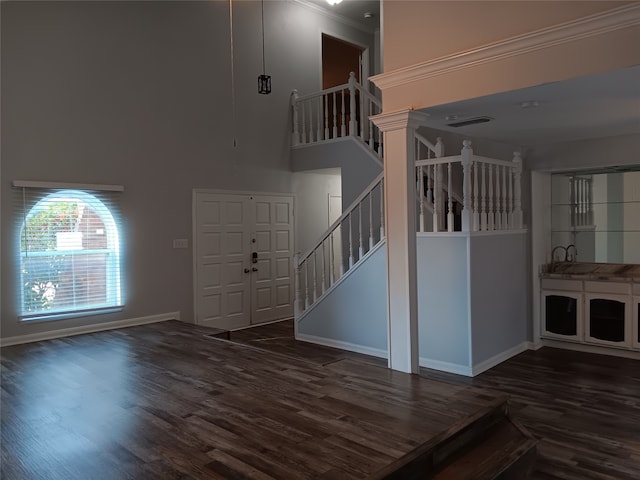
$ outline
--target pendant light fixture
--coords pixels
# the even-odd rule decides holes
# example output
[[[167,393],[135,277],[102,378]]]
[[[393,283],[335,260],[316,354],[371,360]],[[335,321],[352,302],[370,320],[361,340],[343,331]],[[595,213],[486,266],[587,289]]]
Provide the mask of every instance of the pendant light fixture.
[[[271,76],[266,75],[265,62],[264,22],[264,0],[261,0],[261,11],[262,33],[262,59],[263,73],[258,78],[258,94],[267,94],[271,93]]]

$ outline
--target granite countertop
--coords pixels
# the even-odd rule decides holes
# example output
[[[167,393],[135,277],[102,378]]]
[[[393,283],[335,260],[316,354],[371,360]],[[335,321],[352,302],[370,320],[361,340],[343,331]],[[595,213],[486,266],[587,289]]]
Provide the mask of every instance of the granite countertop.
[[[560,278],[590,280],[599,280],[640,281],[640,265],[636,264],[587,263],[585,262],[556,262],[552,264],[541,265],[540,276],[544,278]]]

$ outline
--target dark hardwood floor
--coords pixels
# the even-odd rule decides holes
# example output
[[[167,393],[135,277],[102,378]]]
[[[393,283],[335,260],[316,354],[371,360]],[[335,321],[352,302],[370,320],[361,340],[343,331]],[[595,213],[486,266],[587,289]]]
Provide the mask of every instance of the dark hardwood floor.
[[[547,348],[526,352],[472,379],[424,369],[420,377],[387,371],[382,360],[293,340],[291,321],[230,333],[230,341],[206,336],[213,330],[177,322],[162,323],[3,348],[1,388],[1,479],[246,479],[365,478],[463,417],[507,395],[513,417],[539,439],[537,460],[532,478],[539,480],[568,479],[636,480],[640,478],[640,361]]]
[[[541,480],[558,479],[577,480],[600,479],[640,479],[640,363],[636,360],[549,348],[543,348],[537,351],[527,351],[474,378],[470,378],[426,369],[420,370],[423,377],[450,383],[480,387],[508,396],[512,415],[538,439],[538,458],[531,478]],[[288,321],[257,328],[231,332],[230,340],[293,355],[297,354],[296,348],[317,351],[309,355],[322,355],[325,362],[355,354],[322,346],[310,347],[293,339],[293,324]],[[371,362],[384,365],[385,361],[369,358]]]
[[[178,322],[167,322],[3,348],[1,354],[1,478],[6,479],[84,479],[364,479],[458,421],[499,400],[499,396],[475,387],[437,381],[397,372],[341,354],[336,360],[325,365],[326,351],[320,355],[312,344],[299,345],[298,354],[309,348],[309,358],[323,358],[322,363],[222,340],[205,336],[210,330]]]

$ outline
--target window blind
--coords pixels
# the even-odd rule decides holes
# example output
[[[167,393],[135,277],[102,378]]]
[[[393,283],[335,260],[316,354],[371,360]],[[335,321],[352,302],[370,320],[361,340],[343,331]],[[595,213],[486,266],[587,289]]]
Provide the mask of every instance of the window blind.
[[[123,187],[114,185],[87,185],[17,181],[13,183],[14,190],[17,238],[14,246],[19,267],[18,316],[23,320],[64,318],[112,311],[122,308],[121,256],[122,246],[122,222],[120,210],[120,203]]]

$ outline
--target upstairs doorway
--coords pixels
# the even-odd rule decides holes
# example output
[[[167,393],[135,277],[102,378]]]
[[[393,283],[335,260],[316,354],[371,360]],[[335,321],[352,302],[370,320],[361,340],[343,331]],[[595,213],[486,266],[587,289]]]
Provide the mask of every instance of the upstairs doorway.
[[[322,89],[325,90],[348,83],[350,73],[354,71],[356,81],[362,85],[368,92],[369,60],[369,50],[344,40],[322,33]],[[344,114],[348,129],[350,117],[350,95],[348,90],[342,90],[343,94],[339,94],[342,101],[330,102],[320,107],[329,110],[324,112],[328,123],[327,127],[331,133],[334,125],[334,119],[339,119]],[[361,118],[355,118],[359,125]],[[355,100],[359,102],[359,93]]]

